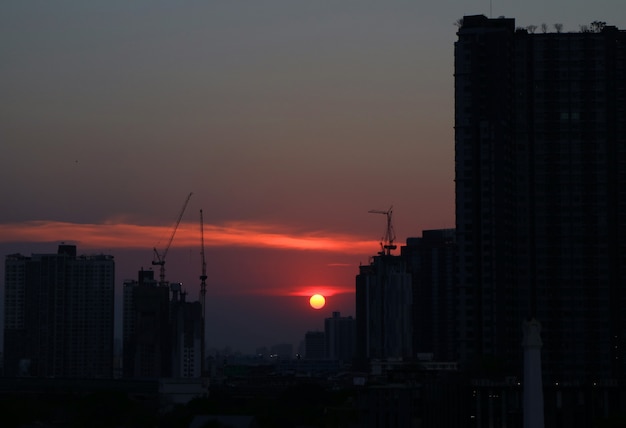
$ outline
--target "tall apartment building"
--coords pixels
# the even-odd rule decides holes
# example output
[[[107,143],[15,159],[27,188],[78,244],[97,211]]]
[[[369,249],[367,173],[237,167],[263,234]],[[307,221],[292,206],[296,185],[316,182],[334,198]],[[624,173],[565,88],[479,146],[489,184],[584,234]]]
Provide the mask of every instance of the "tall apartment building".
[[[401,246],[401,255],[405,260],[412,279],[413,348],[415,356],[427,354],[436,361],[456,361],[456,282],[456,242],[454,229],[441,229],[437,230],[424,230],[421,237],[412,237],[407,239],[406,246]]]
[[[413,317],[412,306],[413,302],[411,274],[407,270],[406,261],[404,257],[382,253],[372,258],[370,265],[362,265],[356,278],[356,356],[359,360],[397,358],[413,358],[412,338],[413,332]]]
[[[5,261],[4,367],[6,376],[94,378],[109,378],[113,377],[114,293],[114,261],[111,255],[77,256],[75,245],[59,245],[57,254],[34,254],[29,257],[18,254],[6,256]]]
[[[524,319],[535,316],[542,324],[544,380],[549,381],[581,381],[622,378],[626,373],[626,193],[626,31],[596,23],[589,30],[569,33],[516,29],[514,19],[465,16],[459,29],[455,50],[455,143],[456,225],[459,254],[458,322],[459,358],[466,367],[494,357],[510,375],[522,375],[521,328]]]

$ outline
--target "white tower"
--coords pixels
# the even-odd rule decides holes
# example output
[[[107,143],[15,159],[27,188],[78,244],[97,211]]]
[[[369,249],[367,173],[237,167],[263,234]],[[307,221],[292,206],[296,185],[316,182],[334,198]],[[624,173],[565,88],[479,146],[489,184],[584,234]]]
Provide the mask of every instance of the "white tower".
[[[544,428],[544,409],[542,379],[541,360],[541,351],[542,343],[540,335],[541,324],[534,318],[524,322],[523,327],[523,340],[522,345],[524,349],[523,418],[523,428]]]

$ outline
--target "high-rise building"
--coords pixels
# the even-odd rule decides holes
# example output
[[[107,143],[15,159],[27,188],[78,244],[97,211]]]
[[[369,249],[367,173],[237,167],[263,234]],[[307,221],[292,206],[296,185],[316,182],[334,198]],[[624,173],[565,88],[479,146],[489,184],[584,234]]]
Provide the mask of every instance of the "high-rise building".
[[[354,317],[341,317],[340,312],[333,312],[331,318],[326,318],[324,323],[325,327],[325,350],[326,358],[334,360],[338,360],[346,362],[351,362],[355,355],[356,325]]]
[[[415,356],[422,356],[426,354],[436,361],[456,361],[456,327],[455,323],[456,311],[456,242],[454,229],[441,229],[439,230],[424,230],[421,237],[408,238],[405,246],[401,246],[401,255],[405,258],[412,280],[413,314],[413,348]]]
[[[29,257],[18,254],[5,256],[5,312],[4,338],[5,376],[96,378],[109,378],[113,377],[114,293],[114,277],[115,265],[112,255],[77,256],[75,245],[59,245],[57,254],[34,254]]]
[[[123,371],[124,377],[137,378],[149,378],[170,377],[172,373],[172,358],[170,316],[169,288],[158,284],[152,270],[141,270],[138,274],[138,280],[128,280],[124,282],[123,291]]]
[[[198,378],[202,376],[202,344],[203,324],[202,307],[200,301],[190,302],[186,301],[186,293],[182,289],[182,284],[168,282],[163,284],[154,279],[154,271],[141,269],[138,273],[138,280],[125,280],[123,291],[123,377],[136,378],[161,378],[165,377],[186,378]]]
[[[579,381],[622,378],[626,373],[626,193],[626,31],[597,22],[577,32],[563,32],[558,24],[555,30],[516,29],[514,19],[465,16],[459,28],[455,51],[455,163],[457,244],[459,251],[458,315],[459,357],[465,368],[488,361],[521,378],[522,364],[521,340],[523,320],[533,317],[542,323],[542,353],[544,380],[550,381]]]
[[[174,293],[174,298],[171,303],[172,349],[172,376],[180,378],[197,378],[201,377],[202,363],[202,335],[203,331],[202,326],[203,321],[202,312],[202,307],[200,301],[190,302],[186,301],[186,292]],[[175,284],[174,287],[180,287],[180,284]]]
[[[356,357],[360,360],[394,358],[413,358],[412,339],[413,332],[412,291],[412,282],[411,275],[407,270],[407,266],[405,258],[382,252],[372,258],[370,265],[362,265],[356,279]]]

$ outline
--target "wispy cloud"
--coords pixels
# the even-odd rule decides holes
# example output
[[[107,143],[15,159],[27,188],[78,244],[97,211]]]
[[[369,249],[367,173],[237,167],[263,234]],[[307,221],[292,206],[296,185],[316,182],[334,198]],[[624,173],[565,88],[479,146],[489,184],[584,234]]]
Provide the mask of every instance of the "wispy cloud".
[[[0,243],[17,242],[75,242],[86,248],[149,248],[156,247],[160,250],[166,246],[172,234],[173,226],[150,226],[122,223],[112,223],[92,224],[51,221],[30,221],[17,223],[0,224]],[[206,247],[233,246],[260,248],[289,249],[307,251],[339,252],[346,254],[371,254],[377,247],[377,241],[367,240],[360,236],[320,231],[303,231],[289,230],[285,226],[244,222],[232,222],[220,224],[204,224],[204,242]],[[182,222],[177,230],[172,246],[181,247],[196,247],[200,245],[200,225]]]
[[[354,288],[352,285],[344,287],[334,286],[321,285],[319,286],[310,286],[302,287],[298,289],[289,290],[285,292],[281,292],[290,296],[311,296],[314,294],[321,294],[326,297],[333,296],[344,293],[354,293]]]
[[[282,286],[270,287],[266,286],[261,288],[251,287],[245,287],[235,290],[228,290],[228,294],[252,295],[267,296],[309,297],[315,294],[321,294],[326,297],[330,297],[345,294],[354,294],[354,287],[352,283],[349,283],[344,286],[336,285],[304,285],[297,287],[286,287]]]

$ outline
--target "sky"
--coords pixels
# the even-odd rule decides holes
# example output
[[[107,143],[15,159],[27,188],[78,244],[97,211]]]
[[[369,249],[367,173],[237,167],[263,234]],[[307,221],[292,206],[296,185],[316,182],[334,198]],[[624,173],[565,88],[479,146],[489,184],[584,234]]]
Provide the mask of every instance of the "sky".
[[[190,301],[198,298],[201,269],[200,208],[203,212],[207,276],[207,346],[253,352],[257,347],[302,341],[307,330],[323,330],[323,319],[340,310],[342,316],[354,316],[354,282],[360,266],[376,254],[386,229],[386,216],[367,212],[392,208],[397,244],[428,229],[454,228],[454,61],[455,22],[466,14],[515,18],[517,27],[561,23],[565,32],[597,20],[626,29],[626,3],[622,0],[541,0],[512,1],[445,0],[428,3],[404,0],[122,1],[6,1],[0,5],[0,255],[54,253],[60,242],[77,244],[79,254],[112,254],[116,261],[116,290],[120,295],[123,281],[136,278],[138,269],[151,268],[155,248],[164,251],[182,211],[181,222],[166,256],[166,279],[183,283]],[[327,306],[317,311],[308,306],[308,297],[318,291],[327,297]]]

